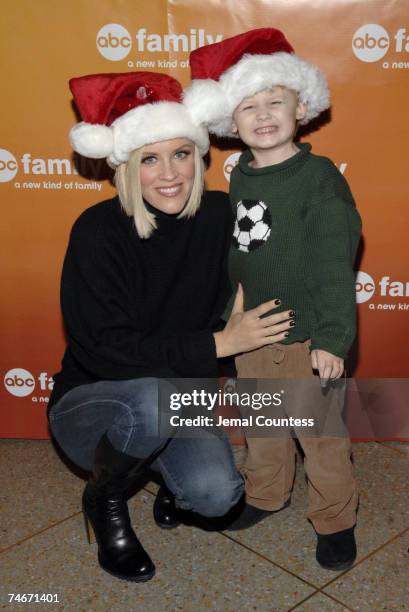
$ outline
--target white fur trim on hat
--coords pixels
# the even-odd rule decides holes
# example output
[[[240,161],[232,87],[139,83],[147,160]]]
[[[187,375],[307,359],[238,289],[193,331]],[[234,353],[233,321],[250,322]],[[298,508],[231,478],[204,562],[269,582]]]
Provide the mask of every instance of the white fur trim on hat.
[[[71,129],[69,134],[69,138],[72,148],[78,153],[86,157],[97,159],[108,157],[112,153],[113,147],[113,133],[111,128],[105,125],[93,124],[84,122],[80,122]]]
[[[183,104],[175,102],[157,102],[136,107],[114,121],[111,127],[113,131],[114,143],[112,154],[107,158],[111,165],[118,165],[127,161],[131,152],[147,144],[153,143],[176,138],[187,138],[196,143],[202,156],[207,153],[209,146],[208,130],[203,126],[195,125],[187,109]]]
[[[74,126],[70,131],[70,141],[74,150],[84,156],[96,159],[107,158],[108,165],[114,168],[128,160],[131,152],[147,144],[177,138],[187,138],[191,140],[197,145],[202,156],[206,154],[209,148],[209,140],[207,127],[195,124],[188,110],[183,104],[175,102],[158,102],[150,104],[144,104],[129,111],[114,121],[111,126],[81,122]]]
[[[238,136],[231,132],[231,127],[233,112],[243,99],[266,89],[279,85],[295,90],[298,94],[300,101],[306,105],[306,115],[299,123],[306,124],[330,106],[330,98],[326,78],[319,68],[301,59],[294,54],[283,52],[278,52],[270,55],[257,54],[253,55],[246,54],[234,65],[225,71],[220,77],[219,84],[224,93],[225,104],[217,109],[216,105],[211,104],[212,113],[207,112],[205,121],[209,128],[210,132],[220,136]],[[197,121],[201,114],[197,111]]]
[[[211,132],[218,134],[220,130],[229,130],[231,123],[231,115],[229,108],[228,100],[223,89],[218,82],[211,79],[197,79],[192,82],[191,86],[184,91],[183,102],[188,109],[196,124],[204,123]],[[215,117],[217,122],[213,123]]]

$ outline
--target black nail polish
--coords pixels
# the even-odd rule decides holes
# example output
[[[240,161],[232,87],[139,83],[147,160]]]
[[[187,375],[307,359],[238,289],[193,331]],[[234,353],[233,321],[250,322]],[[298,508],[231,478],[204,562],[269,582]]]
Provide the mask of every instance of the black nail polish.
[[[292,327],[294,327],[296,323],[295,320],[291,319],[289,325]]]
[[[294,317],[295,315],[295,311],[293,310],[292,309],[289,313],[290,317]]]
[[[281,300],[277,299],[276,298],[275,303],[277,306],[281,304]]]

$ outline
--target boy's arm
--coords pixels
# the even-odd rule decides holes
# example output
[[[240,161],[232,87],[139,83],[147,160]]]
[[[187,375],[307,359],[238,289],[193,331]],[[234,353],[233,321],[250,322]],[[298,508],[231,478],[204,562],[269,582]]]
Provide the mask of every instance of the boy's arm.
[[[306,217],[307,268],[306,283],[315,307],[316,322],[311,335],[311,350],[322,350],[342,359],[346,358],[356,333],[356,313],[355,276],[353,265],[361,231],[361,221],[353,200],[335,194],[326,199],[311,205]]]

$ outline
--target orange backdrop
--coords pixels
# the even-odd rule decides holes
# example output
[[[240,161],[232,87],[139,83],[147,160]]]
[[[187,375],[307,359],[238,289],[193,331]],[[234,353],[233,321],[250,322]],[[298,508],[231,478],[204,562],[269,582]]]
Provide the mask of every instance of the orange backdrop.
[[[187,84],[189,80],[188,54],[191,49],[252,28],[273,26],[283,30],[299,55],[321,66],[328,76],[332,97],[331,121],[318,130],[303,137],[312,143],[314,152],[331,157],[349,181],[364,222],[364,237],[357,281],[357,299],[359,303],[359,351],[353,358],[356,378],[408,378],[409,358],[407,337],[409,310],[407,171],[406,144],[409,140],[407,113],[407,79],[409,68],[409,23],[406,0],[380,1],[267,0],[209,0],[200,4],[194,0],[152,0],[147,3],[128,0],[73,0],[64,3],[51,0],[2,0],[1,55],[4,64],[1,102],[3,120],[0,147],[0,189],[2,197],[2,343],[1,366],[2,370],[0,436],[40,438],[48,436],[45,412],[52,382],[51,375],[58,370],[64,346],[59,303],[59,278],[70,227],[82,209],[114,194],[102,163],[82,163],[77,174],[66,133],[76,121],[67,84],[69,77],[90,73],[139,69],[168,72]],[[220,151],[212,147],[207,183],[210,188],[228,190],[228,175],[237,158],[237,150]]]

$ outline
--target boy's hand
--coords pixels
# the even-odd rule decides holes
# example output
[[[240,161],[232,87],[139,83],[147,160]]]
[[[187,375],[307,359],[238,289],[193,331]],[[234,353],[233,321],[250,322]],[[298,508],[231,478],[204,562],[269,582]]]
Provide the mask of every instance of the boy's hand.
[[[323,350],[316,349],[311,352],[311,356],[312,368],[318,370],[321,381],[321,386],[325,387],[329,379],[336,379],[340,378],[344,370],[344,361],[343,359]]]

